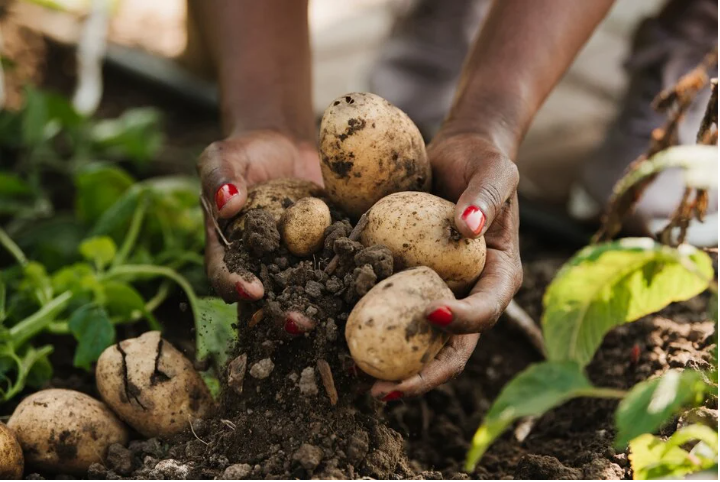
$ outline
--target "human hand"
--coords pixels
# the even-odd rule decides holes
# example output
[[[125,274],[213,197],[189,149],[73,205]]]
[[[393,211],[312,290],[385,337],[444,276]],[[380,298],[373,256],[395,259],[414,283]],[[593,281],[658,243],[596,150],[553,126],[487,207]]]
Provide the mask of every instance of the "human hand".
[[[427,321],[439,329],[452,335],[449,341],[433,360],[428,363],[419,374],[399,382],[378,381],[372,386],[371,395],[385,401],[420,395],[448,381],[461,373],[474,350],[481,332],[492,327],[510,302],[522,283],[522,268],[520,263],[518,230],[519,226],[518,202],[516,192],[519,176],[515,165],[506,154],[485,137],[473,134],[445,135],[441,133],[428,147],[428,154],[433,170],[436,194],[456,202],[455,225],[464,237],[474,238],[484,234],[487,246],[487,255],[485,267],[477,283],[466,298],[433,301],[425,311]]]

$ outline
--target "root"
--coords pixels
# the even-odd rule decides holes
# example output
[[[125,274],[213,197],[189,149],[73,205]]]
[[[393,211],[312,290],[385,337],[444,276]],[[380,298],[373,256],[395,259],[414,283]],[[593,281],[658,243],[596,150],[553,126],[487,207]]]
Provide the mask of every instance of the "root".
[[[542,356],[546,356],[542,331],[534,321],[518,303],[512,300],[506,309],[505,314],[512,328],[522,333],[525,337]]]

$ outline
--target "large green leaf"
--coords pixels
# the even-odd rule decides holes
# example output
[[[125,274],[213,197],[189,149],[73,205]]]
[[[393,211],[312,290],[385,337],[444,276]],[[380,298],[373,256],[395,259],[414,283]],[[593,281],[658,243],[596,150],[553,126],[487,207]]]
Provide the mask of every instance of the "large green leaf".
[[[222,299],[210,297],[198,298],[198,306],[200,319],[195,322],[196,328],[197,359],[203,360],[210,356],[215,362],[217,366],[222,367],[227,361],[231,350],[238,339],[237,322],[238,315],[236,304],[226,304]]]
[[[94,223],[120,198],[125,191],[131,187],[134,181],[132,177],[119,167],[97,163],[93,163],[81,170],[75,177],[75,184],[77,189],[76,198],[76,209],[78,217],[88,223]]]
[[[614,327],[660,310],[672,302],[686,300],[705,290],[714,274],[711,259],[707,254],[688,245],[683,245],[676,249],[658,244],[647,238],[628,238],[622,240],[589,247],[582,250],[564,266],[548,288],[544,298],[544,312],[542,323],[548,358],[552,360],[575,360],[583,366],[590,362],[606,333]]]
[[[688,474],[708,469],[717,465],[718,436],[717,432],[708,427],[701,425],[691,425],[680,429],[665,442],[649,434],[644,434],[630,441],[630,453],[629,457],[635,480],[644,480],[668,478],[678,478]],[[680,446],[697,439],[705,450],[695,450],[688,452]]]
[[[119,318],[119,321],[126,321],[137,320],[145,311],[145,302],[139,292],[130,285],[124,282],[111,280],[107,280],[102,282],[102,291],[104,295],[103,304],[110,316]]]
[[[616,447],[623,449],[629,441],[644,433],[653,433],[666,423],[673,414],[683,407],[696,404],[702,401],[705,385],[699,372],[692,370],[677,371],[673,370],[660,377],[636,384],[618,406],[615,416],[618,433],[616,439]]]
[[[74,360],[74,366],[90,370],[92,363],[96,361],[105,348],[111,345],[115,342],[115,330],[105,310],[97,305],[86,305],[75,311],[71,317],[69,323],[69,328],[78,343],[75,353]]]
[[[579,365],[574,362],[554,362],[550,361],[532,365],[519,374],[504,387],[485,417],[483,423],[474,435],[466,463],[466,471],[472,471],[482,456],[495,439],[504,432],[507,427],[519,418],[530,416],[538,416],[572,398],[583,396],[591,396],[604,390],[594,388],[586,377]]]

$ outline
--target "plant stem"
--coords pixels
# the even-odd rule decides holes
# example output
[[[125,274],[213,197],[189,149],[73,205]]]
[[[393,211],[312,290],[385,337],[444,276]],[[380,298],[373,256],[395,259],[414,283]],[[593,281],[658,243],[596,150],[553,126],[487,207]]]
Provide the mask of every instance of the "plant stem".
[[[580,390],[576,392],[576,397],[590,397],[594,398],[615,399],[620,399],[624,398],[627,392],[623,390],[609,388],[595,387],[591,387],[591,388]]]
[[[27,258],[20,248],[7,234],[1,227],[0,229],[0,243],[16,260],[21,266],[25,266],[28,262]]]
[[[32,315],[24,319],[9,329],[10,338],[11,342],[15,348],[19,347],[27,340],[31,338],[47,327],[49,323],[53,321],[52,315],[63,309],[72,296],[72,291],[66,291],[50,301],[39,310]]]
[[[138,205],[135,210],[126,236],[120,249],[114,259],[111,266],[117,266],[122,264],[125,260],[134,246],[140,231],[146,210],[147,210],[147,197],[144,191],[141,191],[138,198]]]
[[[53,321],[47,326],[47,332],[52,334],[61,335],[70,334],[68,322],[63,320]]]
[[[171,279],[176,283],[185,291],[193,316],[196,321],[200,319],[199,313],[198,300],[196,294],[186,278],[185,278],[174,270],[163,266],[145,265],[121,265],[113,268],[106,273],[106,278],[110,278],[127,275],[138,275],[161,276]]]

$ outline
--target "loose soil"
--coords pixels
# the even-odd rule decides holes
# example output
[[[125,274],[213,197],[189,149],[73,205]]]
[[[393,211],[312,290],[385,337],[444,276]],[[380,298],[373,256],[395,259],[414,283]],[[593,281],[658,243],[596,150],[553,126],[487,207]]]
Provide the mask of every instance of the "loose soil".
[[[243,268],[259,273],[265,265],[268,292],[274,292],[280,309],[272,309],[252,328],[247,327],[259,306],[251,306],[238,321],[242,337],[232,385],[237,387],[245,355],[241,395],[229,387],[223,394],[221,410],[213,420],[193,422],[192,430],[172,441],[134,439],[128,447],[112,446],[105,465],[95,464],[87,475],[91,478],[288,478],[335,477],[529,479],[596,479],[631,478],[627,454],[611,449],[614,435],[612,417],[616,401],[588,399],[572,401],[538,419],[527,433],[529,425],[521,424],[502,436],[489,450],[474,473],[465,475],[460,468],[474,431],[504,384],[525,367],[540,359],[530,344],[501,321],[483,337],[463,373],[455,380],[419,398],[383,404],[373,401],[363,392],[370,384],[351,369],[343,343],[342,319],[352,301],[330,296],[329,279],[317,274],[332,255],[328,250],[312,263],[299,263],[285,253],[259,256],[260,264],[230,255],[228,261],[233,269]],[[623,389],[672,368],[708,368],[714,327],[707,314],[708,298],[701,296],[609,332],[587,372],[596,385]],[[155,106],[167,113],[168,145],[160,159],[182,159],[180,170],[192,169],[192,155],[219,136],[214,113],[196,110],[157,89],[140,83],[116,71],[106,70],[102,114],[115,115],[124,107]],[[525,279],[516,299],[536,320],[540,318],[542,293],[559,267],[577,249],[527,231],[520,232]],[[67,93],[72,85],[67,74],[73,71],[71,53],[44,42],[38,51],[49,51],[42,83]],[[273,315],[289,307],[306,310],[314,304],[321,321],[311,334],[293,337],[283,332],[283,318]],[[69,369],[60,369],[51,385],[76,388],[96,395],[90,377]],[[276,277],[290,269],[297,270],[294,295],[282,300]],[[323,359],[332,373],[339,400],[333,407],[322,379]],[[186,324],[178,324],[187,330],[186,336],[175,336],[171,339],[182,350],[193,337]],[[717,419],[717,399],[710,400],[700,415]],[[355,278],[337,277],[346,293],[351,293]],[[59,347],[56,366],[67,366],[68,352]],[[345,268],[354,274],[355,256],[345,256]],[[666,435],[676,429],[676,420],[663,429]],[[185,319],[175,305],[169,312]],[[45,475],[26,473],[28,480]],[[12,407],[1,407],[4,415]]]

